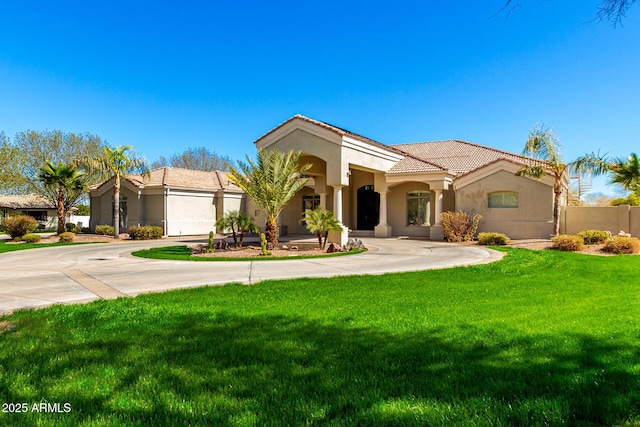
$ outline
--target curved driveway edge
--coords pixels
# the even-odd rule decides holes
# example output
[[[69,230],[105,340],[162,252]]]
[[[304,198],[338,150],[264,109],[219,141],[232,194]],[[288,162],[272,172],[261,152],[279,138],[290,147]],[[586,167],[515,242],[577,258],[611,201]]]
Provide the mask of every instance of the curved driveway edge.
[[[277,261],[231,261],[201,262],[153,260],[130,256],[130,252],[151,247],[187,244],[189,240],[183,240],[66,246],[11,252],[0,255],[0,314],[6,314],[17,309],[42,307],[58,303],[77,303],[176,289],[208,285],[218,285],[232,282],[250,284],[265,280],[307,277],[325,277],[419,271],[491,262],[502,258],[502,253],[485,248],[419,240],[407,240],[395,238],[383,239],[362,239],[369,251],[351,256]]]

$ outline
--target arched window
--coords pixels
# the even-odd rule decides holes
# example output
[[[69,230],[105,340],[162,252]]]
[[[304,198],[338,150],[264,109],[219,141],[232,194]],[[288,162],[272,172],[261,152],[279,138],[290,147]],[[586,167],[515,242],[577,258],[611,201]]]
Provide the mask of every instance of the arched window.
[[[302,201],[302,210],[303,214],[306,210],[315,210],[320,204],[320,195],[311,193],[303,196]]]
[[[517,192],[500,191],[498,192],[493,192],[488,194],[488,208],[519,208],[519,198]]]
[[[407,226],[430,226],[430,192],[426,191],[407,192]]]

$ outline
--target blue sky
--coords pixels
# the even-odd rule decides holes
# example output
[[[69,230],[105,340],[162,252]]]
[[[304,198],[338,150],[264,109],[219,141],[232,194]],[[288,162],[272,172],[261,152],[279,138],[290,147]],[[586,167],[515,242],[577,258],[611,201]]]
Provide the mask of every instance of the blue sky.
[[[442,2],[430,1],[218,2],[203,1],[157,2],[16,1],[0,0],[0,128],[11,138],[17,131],[53,129],[97,134],[113,145],[130,144],[149,161],[200,145],[238,160],[254,152],[253,141],[294,114],[302,114],[340,126],[387,144],[447,139],[460,139],[520,153],[528,133],[537,123],[549,125],[560,138],[566,161],[598,149],[623,158],[640,146],[640,6],[632,9],[620,28],[594,20],[598,0],[521,0],[522,7],[493,16],[503,5],[503,0]],[[612,193],[600,180],[595,189]]]

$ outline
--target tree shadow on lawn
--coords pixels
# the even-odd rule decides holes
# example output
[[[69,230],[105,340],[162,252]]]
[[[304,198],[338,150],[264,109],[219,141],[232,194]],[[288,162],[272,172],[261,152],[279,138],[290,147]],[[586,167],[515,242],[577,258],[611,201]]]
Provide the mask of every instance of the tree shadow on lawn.
[[[98,331],[80,339],[72,338],[69,330],[52,330],[48,340],[1,357],[0,397],[3,402],[70,402],[73,409],[69,414],[0,414],[3,424],[46,423],[46,417],[52,425],[76,425],[80,423],[147,425],[294,425],[313,423],[332,425],[456,425],[617,424],[639,415],[640,394],[637,357],[640,347],[630,348],[610,340],[605,343],[586,335],[503,338],[470,326],[401,334],[384,333],[372,328],[350,327],[350,319],[329,324],[297,317],[267,315],[246,317],[228,313],[197,313],[167,317],[160,328],[141,330],[136,325],[118,330],[101,330],[99,317],[84,319]],[[0,345],[11,346],[11,335],[0,336]]]

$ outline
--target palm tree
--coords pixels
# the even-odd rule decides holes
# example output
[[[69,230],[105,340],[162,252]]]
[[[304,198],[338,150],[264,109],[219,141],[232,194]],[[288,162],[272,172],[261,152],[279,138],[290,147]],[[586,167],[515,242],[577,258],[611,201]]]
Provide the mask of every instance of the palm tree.
[[[230,229],[232,233],[235,247],[242,247],[243,245],[244,234],[248,232],[258,232],[259,228],[254,224],[252,219],[242,212],[238,210],[236,211],[229,211],[224,217],[219,219],[216,223],[217,227],[223,230]]]
[[[561,147],[557,138],[550,128],[536,126],[530,133],[523,152],[525,156],[532,158],[516,172],[516,176],[525,176],[539,179],[548,174],[554,178],[553,190],[554,194],[553,209],[553,235],[559,234],[560,228],[560,217],[561,197],[565,188],[566,175],[571,170],[576,171],[581,174],[591,173],[593,175],[599,175],[608,171],[608,162],[602,157],[593,153],[583,156],[570,163],[564,163],[562,159]]]
[[[237,170],[234,166],[229,167],[229,179],[240,187],[263,211],[266,217],[266,226],[265,233],[269,249],[277,248],[278,242],[278,229],[277,218],[291,198],[306,184],[308,180],[299,176],[311,168],[311,163],[299,167],[300,152],[295,152],[291,150],[286,153],[274,150],[267,151],[262,149],[258,149],[257,156],[257,164],[247,155],[247,163],[239,162]]]
[[[39,167],[37,178],[51,194],[46,196],[52,198],[55,202],[57,210],[58,220],[57,233],[61,234],[65,232],[65,217],[66,211],[70,204],[77,200],[80,195],[86,190],[86,184],[84,174],[78,171],[74,165],[68,165],[60,163],[55,165],[48,160],[43,166]]]
[[[631,153],[627,159],[618,158],[612,161],[610,165],[610,170],[612,175],[610,183],[615,184],[620,184],[626,189],[637,195],[640,191],[640,160],[636,153]]]
[[[341,225],[334,215],[333,211],[326,210],[319,206],[314,210],[306,210],[301,221],[306,223],[306,228],[313,233],[315,232],[318,239],[320,249],[324,249],[327,241],[329,232],[332,231],[341,231],[342,229]]]
[[[121,178],[129,174],[138,173],[148,176],[150,175],[149,168],[145,159],[137,157],[134,152],[128,153],[133,147],[123,145],[115,148],[105,147],[102,158],[96,159],[85,159],[80,163],[92,169],[98,170],[106,177],[115,179],[114,184],[113,215],[114,239],[119,239],[120,214],[120,198]]]

